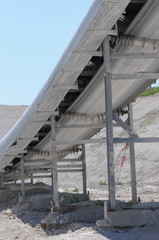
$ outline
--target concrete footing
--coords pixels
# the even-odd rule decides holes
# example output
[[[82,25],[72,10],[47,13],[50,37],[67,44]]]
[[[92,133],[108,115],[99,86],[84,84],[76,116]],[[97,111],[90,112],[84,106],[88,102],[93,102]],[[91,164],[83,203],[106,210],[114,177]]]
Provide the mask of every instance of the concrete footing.
[[[127,228],[139,227],[144,226],[148,224],[151,224],[153,220],[152,217],[152,210],[133,209],[128,209],[130,210],[113,211],[109,211],[108,210],[106,219],[100,220],[99,219],[96,223],[97,227],[117,227],[124,228],[129,227]]]

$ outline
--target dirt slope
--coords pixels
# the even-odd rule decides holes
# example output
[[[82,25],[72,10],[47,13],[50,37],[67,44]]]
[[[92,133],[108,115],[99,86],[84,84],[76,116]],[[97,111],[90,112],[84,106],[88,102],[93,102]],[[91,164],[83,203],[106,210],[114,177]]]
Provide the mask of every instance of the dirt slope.
[[[0,240],[13,240],[17,239],[22,240],[27,240],[31,239],[36,240],[45,240],[50,239],[62,240],[66,239],[89,240],[107,240],[149,240],[147,239],[157,240],[159,237],[158,223],[154,224],[151,224],[141,228],[127,229],[104,229],[98,232],[95,224],[81,223],[74,223],[63,229],[52,230],[44,231],[39,224],[42,215],[47,213],[39,212],[19,212],[16,214],[11,210],[15,203],[12,200],[8,209],[3,209],[4,202],[0,204]],[[149,202],[155,206],[155,201],[159,201],[159,189],[158,185],[159,177],[159,163],[158,144],[135,144],[136,156],[136,165],[138,186],[138,196],[140,196],[142,201]],[[87,165],[88,187],[90,191],[90,195],[94,198],[103,199],[107,198],[107,186],[99,184],[100,180],[107,185],[107,173],[106,152],[106,148],[105,144],[86,145],[86,161]],[[137,134],[141,136],[159,136],[159,94],[152,96],[140,99],[133,103],[134,107],[134,128]],[[0,106],[0,138],[10,129],[26,108],[25,106]],[[117,198],[125,201],[130,200],[131,195],[129,166],[128,149],[126,152],[126,159],[120,175],[120,185],[117,185],[116,194]],[[59,175],[59,184],[65,191],[68,188],[81,187],[81,175],[63,174],[65,175]],[[118,144],[120,145],[115,145],[115,160],[124,145]],[[123,130],[115,128],[114,133],[115,136],[126,136]],[[105,128],[97,135],[100,137],[105,137]],[[120,165],[120,160],[116,170],[116,176],[119,177]]]
[[[134,128],[137,134],[142,137],[155,137],[159,136],[159,93],[152,96],[139,98],[133,103],[134,117]],[[148,183],[146,184],[155,183],[159,178],[159,164],[158,143],[153,143],[151,144],[145,143],[141,144],[135,144],[136,159],[136,163],[137,179],[138,183]],[[91,145],[91,144],[86,146],[86,161],[87,167],[88,187],[93,188],[100,187],[100,182],[107,183],[107,173],[106,152],[106,148],[105,144],[97,144]],[[27,107],[25,106],[12,106],[2,105],[0,108],[0,138],[2,138],[18,119]],[[59,185],[66,189],[70,187],[74,188],[75,187],[80,188],[83,186],[81,185],[82,179],[81,174],[65,173],[67,174],[59,174]],[[120,176],[119,181],[122,183],[130,183],[129,164],[129,152],[127,149],[125,153],[126,157],[125,162],[123,167],[124,168],[120,169],[121,160],[122,156],[119,160],[116,169],[116,178]],[[116,144],[114,148],[115,156],[116,161],[118,155],[125,144]],[[119,128],[114,128],[114,136],[127,136],[123,130]],[[94,137],[105,137],[105,129],[101,129],[103,130]],[[45,180],[46,183],[50,183],[49,180]]]
[[[0,105],[0,139],[5,135],[16,122],[21,116],[26,109],[28,107],[23,105],[21,106],[14,106],[4,105]]]

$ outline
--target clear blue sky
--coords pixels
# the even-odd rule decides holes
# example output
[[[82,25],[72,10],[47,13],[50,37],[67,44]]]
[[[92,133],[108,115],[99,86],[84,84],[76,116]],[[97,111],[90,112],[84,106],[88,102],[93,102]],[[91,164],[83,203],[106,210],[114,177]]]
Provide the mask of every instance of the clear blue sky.
[[[0,89],[0,104],[19,105],[27,105],[31,103],[45,82],[61,56],[88,10],[93,0],[15,0],[0,0]]]

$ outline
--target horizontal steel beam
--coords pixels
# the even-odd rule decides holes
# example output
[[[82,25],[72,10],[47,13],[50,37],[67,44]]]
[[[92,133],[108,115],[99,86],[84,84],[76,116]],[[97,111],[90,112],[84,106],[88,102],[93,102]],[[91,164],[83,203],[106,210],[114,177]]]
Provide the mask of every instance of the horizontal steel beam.
[[[41,159],[43,160],[38,159],[35,159],[31,160],[25,160],[24,165],[24,166],[28,166],[28,164],[49,164],[53,161],[50,159]]]
[[[67,125],[63,125],[57,124],[56,127],[59,128],[69,129],[76,128],[89,128],[94,129],[98,128],[96,129],[100,128],[98,129],[105,128],[105,123],[100,123],[102,124],[81,124]],[[114,127],[119,127],[119,125],[114,123],[113,126]]]
[[[102,128],[105,128],[105,124],[76,124],[78,125],[74,124],[76,125],[56,125],[57,128],[64,128],[68,129],[75,128],[98,128],[96,129],[100,128],[98,129]]]
[[[56,171],[59,173],[68,173],[68,172],[72,173],[83,172],[83,170],[81,169],[63,169]],[[7,176],[9,177],[5,177],[4,180],[5,181],[11,181],[20,180],[19,176]],[[33,175],[32,177],[33,179],[44,178],[52,178],[52,175]],[[28,172],[28,175],[25,175],[25,179],[27,179],[31,178],[31,175],[30,177]],[[34,173],[37,174],[38,174],[38,172]]]
[[[36,169],[38,170],[32,169],[30,170],[25,170],[25,175],[28,174],[47,174],[51,173],[52,175],[53,171],[52,169],[48,170],[44,170]]]
[[[27,179],[32,177],[33,179],[38,178],[53,178],[51,177],[53,176],[48,174],[52,173],[52,171],[42,170],[44,171],[36,170],[38,171],[31,170],[33,171],[25,171],[25,178]],[[78,172],[83,172],[83,170],[81,169],[58,169],[57,172],[60,173],[64,173],[71,172],[69,173],[73,172],[71,173],[75,172],[73,173]],[[15,180],[19,180],[20,179],[19,175],[13,175],[15,176],[11,175],[13,176],[9,175],[11,176],[7,175],[9,176],[4,176],[4,180],[11,181]],[[45,173],[49,175],[36,175],[30,176],[30,174],[43,174],[41,173]]]
[[[89,139],[77,140],[79,139],[75,140],[62,141],[58,141],[57,140],[56,145],[75,145],[88,144],[101,143],[105,143],[106,139],[105,138],[101,138],[99,139]]]
[[[52,159],[35,159],[31,160],[25,160],[25,163],[23,163],[27,165],[28,164],[37,164],[35,163],[39,164],[41,163],[44,164],[44,163],[47,164],[52,163]],[[57,162],[61,163],[70,162],[81,162],[82,160],[80,156],[79,158],[65,159],[57,159]]]
[[[153,79],[151,80],[155,79],[153,80],[159,79],[159,73],[134,73],[130,74],[112,74],[112,79],[117,79],[121,80],[122,78],[122,80],[127,79],[137,79],[148,80]]]
[[[28,166],[29,165],[26,166],[25,164],[25,170],[32,169],[36,170],[37,169],[45,170],[43,169],[47,170],[45,169],[52,169],[52,165],[51,164],[49,165],[43,165],[39,166],[35,165],[30,166],[32,165]]]
[[[51,164],[49,165],[45,165],[39,166],[35,165],[29,166],[25,166],[25,170],[32,169],[36,170],[39,169],[44,170],[48,169],[52,169],[52,165]],[[57,168],[82,168],[82,165],[78,164],[74,165],[70,164],[68,165],[58,165]]]
[[[49,173],[47,174],[52,173],[54,172],[51,170],[36,170],[38,171],[34,170],[31,170],[27,171],[29,172],[25,171],[25,174],[39,174],[44,173],[46,174]],[[81,172],[84,170],[80,169],[58,169],[57,171],[58,173],[63,172]]]
[[[69,164],[70,165],[57,165],[58,170],[60,168],[69,168],[67,169],[72,168],[82,168],[82,165],[80,164],[73,165]]]
[[[65,169],[67,170],[63,169],[61,170],[57,170],[58,173],[62,173],[73,172],[82,172],[84,170],[80,169]]]
[[[149,137],[145,138],[114,138],[114,143],[153,143],[157,142],[155,143],[159,142],[159,137]]]
[[[62,162],[60,163],[65,162],[81,162],[82,160],[82,158],[80,156],[79,158],[65,159],[57,159],[57,162]]]
[[[52,175],[35,175],[31,176],[33,177],[29,176],[29,172],[28,175],[25,175],[25,179],[34,178],[52,178]],[[20,176],[16,175],[14,176],[5,176],[5,179],[3,180],[7,181],[11,181],[20,180]]]
[[[33,164],[36,163],[34,164],[38,163],[36,164],[43,163],[47,163],[45,164],[49,163],[48,164],[52,162],[52,159],[35,159],[31,160],[25,160],[26,165],[27,164],[31,164],[31,163]],[[57,162],[61,163],[68,162],[78,162],[82,161],[82,158],[80,157],[78,158],[64,159],[57,159]]]
[[[99,122],[101,122],[105,120],[105,111],[104,113],[100,113],[93,115],[86,114],[74,113],[70,112],[66,112],[66,113],[61,115],[62,118],[71,119],[78,119],[82,121],[82,120],[87,121],[85,120],[89,120],[91,121],[95,119]]]
[[[93,116],[94,117],[96,116],[85,114],[75,113],[69,112],[67,112],[61,115],[62,118],[66,118],[70,119],[69,118],[74,119],[78,118],[76,119],[81,119],[86,120],[87,119],[92,120]]]
[[[106,138],[100,138],[98,139],[91,139],[75,140],[61,141],[57,141],[56,144],[59,145],[74,145],[79,144],[77,145],[84,144],[88,144],[105,143],[107,141]],[[116,143],[139,143],[144,142],[142,143],[155,142],[159,142],[159,138],[150,138],[152,137],[146,138],[139,138],[141,137],[137,138],[136,137],[132,138],[114,138],[113,142]]]
[[[36,176],[34,175],[26,178],[31,178],[35,179],[40,178],[52,178],[52,175],[41,175],[37,176],[36,174]]]
[[[4,179],[5,183],[7,180],[8,182],[13,181],[20,180],[20,176],[16,176],[10,177],[12,176],[8,177],[5,177]]]
[[[159,57],[159,55],[155,53],[127,53],[123,54],[112,54],[111,57],[113,59],[158,59]]]

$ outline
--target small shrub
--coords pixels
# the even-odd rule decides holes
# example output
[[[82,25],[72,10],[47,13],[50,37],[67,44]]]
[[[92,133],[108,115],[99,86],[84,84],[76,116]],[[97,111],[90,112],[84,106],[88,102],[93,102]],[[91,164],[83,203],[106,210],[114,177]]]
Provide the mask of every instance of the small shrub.
[[[75,189],[72,190],[72,192],[79,192],[79,190],[76,186]]]
[[[108,184],[107,183],[102,181],[100,181],[99,184],[100,186],[104,186]]]

